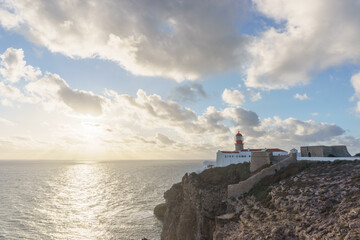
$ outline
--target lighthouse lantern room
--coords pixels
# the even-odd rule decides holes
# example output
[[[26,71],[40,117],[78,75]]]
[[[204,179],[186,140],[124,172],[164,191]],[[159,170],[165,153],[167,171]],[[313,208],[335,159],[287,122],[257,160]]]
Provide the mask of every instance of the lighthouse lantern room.
[[[235,136],[235,151],[239,151],[243,150],[243,138],[242,134],[238,131],[238,132]]]

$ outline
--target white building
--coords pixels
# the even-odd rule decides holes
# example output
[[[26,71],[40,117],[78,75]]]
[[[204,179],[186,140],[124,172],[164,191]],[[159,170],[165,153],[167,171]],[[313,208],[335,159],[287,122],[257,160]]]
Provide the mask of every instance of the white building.
[[[272,155],[275,156],[288,155],[288,152],[285,151],[278,148],[274,148],[266,149],[268,148],[260,149],[244,149],[243,138],[242,133],[238,132],[235,137],[235,151],[220,151],[220,149],[217,153],[216,161],[216,165],[217,167],[221,167],[226,166],[232,164],[236,164],[246,162],[250,162],[251,160],[251,154],[254,152],[259,152],[263,151],[268,152],[272,152]]]

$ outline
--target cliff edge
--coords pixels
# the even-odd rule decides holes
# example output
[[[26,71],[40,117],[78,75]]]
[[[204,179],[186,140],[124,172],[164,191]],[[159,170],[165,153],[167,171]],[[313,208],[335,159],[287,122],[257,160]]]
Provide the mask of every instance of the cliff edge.
[[[227,199],[227,185],[248,179],[251,175],[248,163],[226,166],[228,167],[210,169],[198,174],[193,173],[183,177],[182,182],[176,184],[164,194],[167,208],[165,212],[162,239],[192,239],[314,239],[359,239],[360,233],[360,161],[310,162],[304,160],[291,164],[274,175],[266,177],[257,184],[244,196]]]
[[[251,175],[249,162],[243,164],[232,165],[221,168],[215,168],[206,170],[199,174],[193,173],[189,175],[187,174],[183,177],[181,182],[173,185],[171,189],[164,193],[164,197],[166,201],[167,209],[164,216],[164,223],[161,238],[168,240],[179,240],[212,239],[215,228],[215,217],[227,212],[227,185],[236,183],[245,179]]]

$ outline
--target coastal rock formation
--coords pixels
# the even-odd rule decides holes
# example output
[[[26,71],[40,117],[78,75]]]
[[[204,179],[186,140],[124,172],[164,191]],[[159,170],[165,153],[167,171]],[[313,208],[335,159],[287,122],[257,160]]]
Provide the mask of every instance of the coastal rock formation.
[[[166,211],[167,207],[166,203],[161,203],[163,204],[158,204],[154,209],[154,215],[159,218],[162,219],[163,219]]]
[[[359,239],[360,235],[360,161],[338,161],[331,163],[315,163],[301,172],[269,186],[259,185],[254,187],[253,191],[246,196],[230,201],[229,204],[233,210],[232,216],[225,218],[218,217],[213,239],[338,239]],[[263,184],[274,179],[264,179]]]
[[[242,163],[244,164],[232,165],[227,167],[210,169],[206,170],[200,174],[193,173],[189,175],[187,174],[183,177],[182,182],[173,185],[171,189],[164,193],[167,207],[164,218],[164,223],[161,238],[168,240],[181,240],[212,239],[213,233],[215,229],[215,217],[225,213],[227,209],[227,185],[242,181],[250,176],[250,170],[249,163]]]
[[[176,184],[164,194],[166,200],[167,208],[165,213],[162,239],[287,239],[359,239],[360,233],[360,161],[311,162],[299,161],[279,171],[275,175],[266,177],[253,187],[250,192],[240,197],[227,199],[226,192],[226,186],[244,180],[252,175],[248,164],[233,165],[223,168],[210,169],[198,174],[185,175],[180,183]]]

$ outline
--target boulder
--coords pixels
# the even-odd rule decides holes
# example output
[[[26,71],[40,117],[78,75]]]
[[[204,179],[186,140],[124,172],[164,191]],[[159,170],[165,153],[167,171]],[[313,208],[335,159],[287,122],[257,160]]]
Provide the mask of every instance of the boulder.
[[[154,215],[159,218],[162,219],[163,219],[166,211],[167,207],[166,203],[160,203],[162,204],[158,204],[154,209]]]

